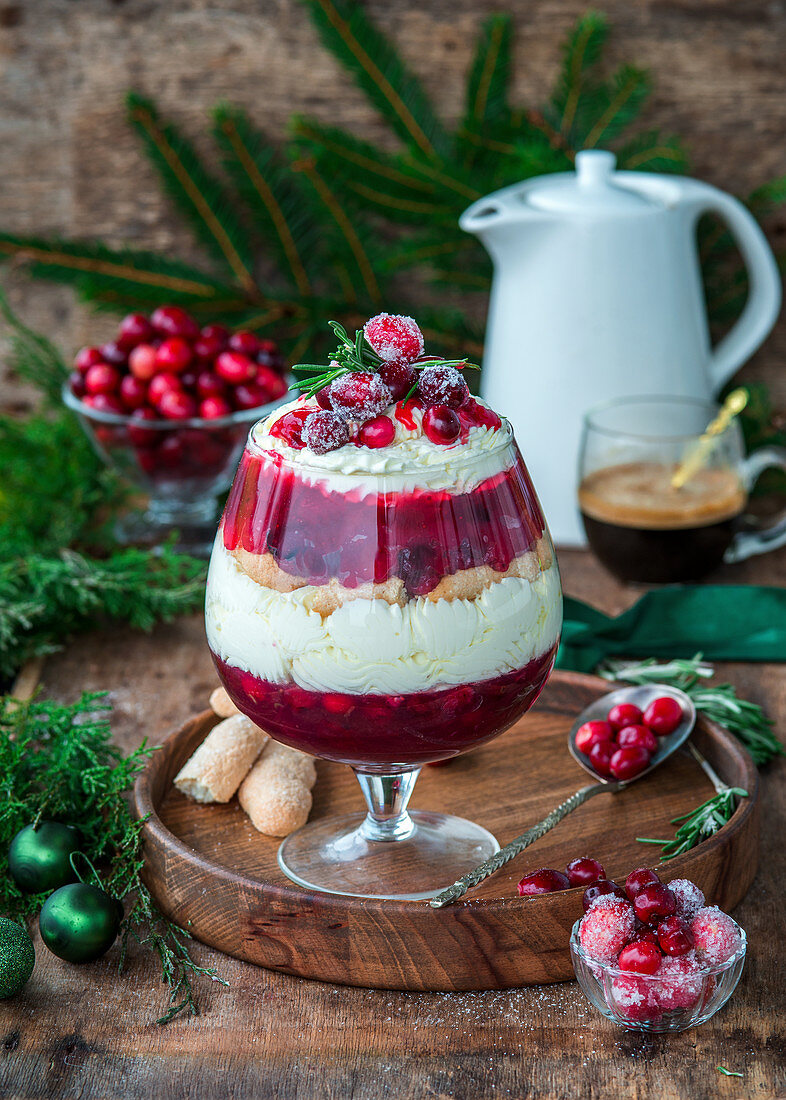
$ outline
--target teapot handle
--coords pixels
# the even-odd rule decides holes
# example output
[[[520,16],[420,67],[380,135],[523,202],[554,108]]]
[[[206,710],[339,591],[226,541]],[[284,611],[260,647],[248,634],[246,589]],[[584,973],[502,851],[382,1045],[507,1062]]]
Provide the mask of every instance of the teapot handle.
[[[698,215],[707,212],[715,213],[727,223],[747,266],[749,281],[749,294],[742,313],[733,328],[719,343],[712,352],[709,367],[713,389],[716,393],[726,382],[761,345],[773,327],[779,312],[782,293],[780,274],[771,249],[764,234],[755,219],[740,202],[731,196],[708,185],[701,185],[695,209]]]

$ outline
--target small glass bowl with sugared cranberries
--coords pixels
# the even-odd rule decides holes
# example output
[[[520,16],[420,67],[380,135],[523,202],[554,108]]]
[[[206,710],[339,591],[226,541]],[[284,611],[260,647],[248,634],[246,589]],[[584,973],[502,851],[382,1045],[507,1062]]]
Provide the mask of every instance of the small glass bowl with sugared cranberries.
[[[369,404],[373,436],[351,421],[334,423],[316,397],[292,402],[252,429],[219,529],[209,571],[206,606],[207,638],[221,679],[236,705],[280,742],[317,756],[351,765],[360,782],[369,812],[316,820],[284,840],[278,864],[292,880],[309,888],[353,896],[419,899],[431,897],[498,850],[497,840],[479,825],[449,814],[406,810],[420,766],[453,758],[503,733],[535,702],[553,667],[562,622],[559,570],[546,524],[510,426],[479,400],[463,397],[450,438],[434,437],[426,418],[431,408],[418,398]],[[344,386],[342,401],[360,401],[366,381],[361,377]]]
[[[636,972],[594,959],[584,950],[579,937],[580,920],[575,923],[570,940],[571,957],[578,982],[590,1003],[607,1018],[625,1029],[653,1033],[680,1032],[706,1022],[725,1005],[732,995],[740,979],[744,964],[747,944],[745,931],[729,918],[739,934],[739,945],[725,961],[714,964],[697,960],[695,951],[666,960],[654,974]]]

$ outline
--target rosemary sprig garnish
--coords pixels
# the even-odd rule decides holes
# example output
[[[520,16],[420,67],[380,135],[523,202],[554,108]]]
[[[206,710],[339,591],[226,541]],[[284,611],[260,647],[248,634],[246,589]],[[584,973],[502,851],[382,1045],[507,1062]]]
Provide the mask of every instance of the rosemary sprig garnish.
[[[669,859],[688,851],[718,831],[730,820],[737,806],[739,798],[748,797],[748,792],[741,788],[731,787],[718,793],[693,810],[671,820],[671,824],[680,824],[672,840],[637,837],[638,842],[662,846],[661,859]]]

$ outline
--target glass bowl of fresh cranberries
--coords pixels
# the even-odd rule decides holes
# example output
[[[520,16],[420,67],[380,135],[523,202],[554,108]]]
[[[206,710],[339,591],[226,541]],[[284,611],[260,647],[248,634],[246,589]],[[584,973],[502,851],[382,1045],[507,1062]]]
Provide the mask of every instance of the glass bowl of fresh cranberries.
[[[75,357],[74,369],[62,391],[65,404],[74,411],[100,457],[148,497],[147,509],[128,513],[117,523],[116,536],[124,543],[155,543],[176,529],[179,549],[203,556],[209,555],[218,517],[218,499],[230,486],[250,426],[286,400],[290,381],[285,362],[275,342],[246,331],[231,332],[219,323],[201,327],[186,311],[176,306],[161,306],[149,316],[134,312],[123,319],[113,342],[82,348]]]
[[[577,979],[586,997],[602,1014],[625,1029],[657,1033],[682,1031],[707,1021],[726,1004],[740,980],[746,953],[746,932],[717,906],[707,906],[700,888],[685,878],[664,885],[653,871],[641,867],[628,876],[624,890],[612,883],[616,890],[585,896],[585,914],[573,927],[569,946]]]

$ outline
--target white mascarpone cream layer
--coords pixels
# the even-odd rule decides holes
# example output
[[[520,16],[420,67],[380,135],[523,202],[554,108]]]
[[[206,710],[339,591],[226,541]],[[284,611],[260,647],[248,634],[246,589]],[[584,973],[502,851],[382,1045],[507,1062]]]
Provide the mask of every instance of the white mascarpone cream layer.
[[[422,430],[422,410],[413,408],[411,415],[415,428],[409,429],[395,417],[393,407],[387,410],[396,432],[393,442],[385,447],[373,449],[351,443],[322,455],[290,447],[282,438],[270,434],[271,427],[288,412],[306,407],[318,411],[317,402],[298,399],[274,411],[266,420],[258,422],[250,432],[249,446],[252,453],[279,455],[298,469],[298,476],[309,482],[328,483],[333,491],[363,495],[383,491],[410,492],[418,490],[468,492],[483,481],[508,469],[514,462],[513,434],[509,422],[502,417],[499,429],[479,425],[470,427],[466,441],[443,446],[431,442]],[[476,399],[481,406],[488,407],[481,399]]]
[[[556,563],[532,581],[512,577],[492,585],[473,600],[431,601],[419,597],[402,607],[379,600],[356,600],[346,603],[324,619],[308,605],[317,589],[309,585],[290,593],[280,593],[257,584],[241,570],[219,536],[212,555],[207,585],[206,616],[207,639],[212,650],[229,664],[270,682],[293,682],[309,690],[349,693],[400,694],[489,679],[521,667],[556,644],[561,624],[561,591]]]

